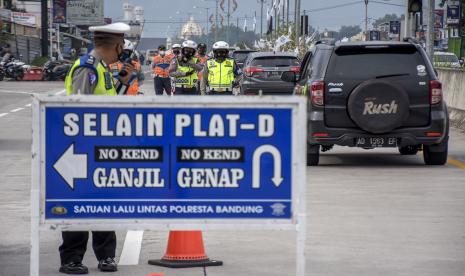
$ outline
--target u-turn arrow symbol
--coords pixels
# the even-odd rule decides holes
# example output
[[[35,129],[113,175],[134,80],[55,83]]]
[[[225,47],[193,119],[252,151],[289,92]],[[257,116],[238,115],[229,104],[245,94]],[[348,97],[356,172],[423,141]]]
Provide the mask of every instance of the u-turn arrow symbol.
[[[274,162],[274,172],[273,176],[272,181],[276,187],[279,187],[283,181],[282,172],[282,160],[281,155],[278,149],[271,145],[263,145],[256,149],[253,155],[253,174],[252,187],[255,189],[259,189],[261,185],[260,176],[261,173],[260,168],[262,154],[269,153],[273,156]]]

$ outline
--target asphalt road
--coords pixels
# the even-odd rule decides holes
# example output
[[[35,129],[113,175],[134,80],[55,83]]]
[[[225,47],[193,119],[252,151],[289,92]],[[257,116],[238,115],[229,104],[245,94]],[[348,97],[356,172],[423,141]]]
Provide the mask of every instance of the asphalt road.
[[[308,220],[306,249],[307,275],[358,275],[385,275],[460,276],[465,274],[465,133],[453,129],[451,135],[449,164],[442,167],[424,167],[421,155],[408,157],[400,156],[394,149],[366,151],[359,149],[337,148],[333,151],[323,154],[321,166],[307,169],[308,180],[307,201]],[[30,209],[29,205],[30,175],[31,114],[29,105],[31,92],[53,94],[62,93],[63,82],[0,82],[0,255],[0,275],[28,275],[29,265]],[[270,276],[294,275],[295,250],[294,245],[295,234],[287,232],[213,232],[204,233],[207,252],[210,258],[225,261],[225,266],[217,268],[172,270],[147,265],[147,260],[163,257],[166,245],[167,232],[145,232],[138,266],[120,266],[120,271],[111,275],[146,275],[150,273],[162,273],[169,276],[236,275]],[[59,258],[57,249],[61,240],[59,232],[46,232],[41,237],[41,275],[58,275]],[[89,243],[89,250],[84,261],[89,267],[92,275],[98,275],[95,258]],[[126,232],[118,232],[118,258],[126,238]],[[153,82],[147,81],[143,89],[148,94],[153,93]]]

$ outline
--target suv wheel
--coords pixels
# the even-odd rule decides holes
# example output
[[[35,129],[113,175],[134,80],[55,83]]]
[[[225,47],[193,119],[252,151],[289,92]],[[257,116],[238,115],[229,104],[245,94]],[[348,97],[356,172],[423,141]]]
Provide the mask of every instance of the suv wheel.
[[[308,145],[307,158],[307,166],[318,166],[319,162],[320,145]]]
[[[432,145],[424,145],[423,147],[423,151],[424,161],[426,165],[444,165],[447,163],[448,155],[448,137],[445,139],[440,144]]]
[[[407,146],[405,147],[400,147],[399,150],[400,154],[403,155],[415,155],[417,154],[419,150],[418,146]]]

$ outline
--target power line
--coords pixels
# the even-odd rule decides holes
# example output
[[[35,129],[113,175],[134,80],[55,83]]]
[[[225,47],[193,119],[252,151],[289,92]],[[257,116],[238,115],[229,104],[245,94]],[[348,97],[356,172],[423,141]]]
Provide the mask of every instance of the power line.
[[[348,6],[355,5],[362,3],[363,2],[357,1],[353,1],[355,2],[352,2],[336,5],[326,7],[310,10],[307,11],[313,12],[317,12],[329,10],[333,9],[340,8]]]
[[[371,0],[370,3],[374,3],[378,4],[387,5],[401,7],[405,7],[405,5],[401,4],[390,3],[386,2],[375,1]]]

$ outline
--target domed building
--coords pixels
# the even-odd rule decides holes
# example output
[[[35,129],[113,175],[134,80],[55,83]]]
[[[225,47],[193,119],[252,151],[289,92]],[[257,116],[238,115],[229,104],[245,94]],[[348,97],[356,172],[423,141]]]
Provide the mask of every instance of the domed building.
[[[181,30],[181,36],[179,36],[183,39],[188,39],[193,36],[199,36],[203,34],[202,26],[195,21],[193,16],[191,16],[189,20],[186,24],[184,24]]]

